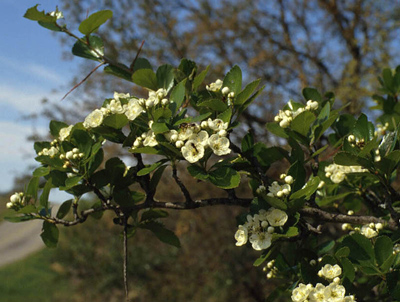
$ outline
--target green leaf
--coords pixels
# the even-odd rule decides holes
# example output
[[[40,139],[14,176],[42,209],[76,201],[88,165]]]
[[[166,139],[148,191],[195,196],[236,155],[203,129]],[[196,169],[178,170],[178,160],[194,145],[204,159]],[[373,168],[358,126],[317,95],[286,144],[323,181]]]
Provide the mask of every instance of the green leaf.
[[[104,118],[102,125],[108,126],[115,129],[121,129],[128,124],[129,121],[125,114],[113,114]]]
[[[30,204],[30,205],[25,206],[16,213],[21,214],[37,213],[38,211],[36,207],[34,205]]]
[[[310,198],[315,192],[318,188],[320,181],[319,177],[318,176],[311,179],[311,180],[307,182],[305,187],[291,194],[290,199],[291,200],[295,199],[304,198],[307,200],[311,199]]]
[[[226,122],[230,123],[232,115],[232,108],[229,107],[229,108],[222,112],[218,114],[217,118],[223,120],[221,121]],[[230,128],[232,125],[233,124],[230,124]]]
[[[74,45],[72,49],[72,53],[76,56],[77,56],[97,61],[102,61],[102,59],[101,59],[104,54],[104,47],[102,39],[100,37],[91,35],[88,40],[89,40],[89,46],[85,43],[80,40],[77,41]]]
[[[23,17],[29,19],[29,20],[46,22],[47,23],[55,23],[57,19],[56,16],[51,16],[48,12],[47,15],[44,11],[40,11],[36,8],[40,5],[38,4],[32,7],[27,10]]]
[[[319,200],[317,202],[318,206],[322,207],[325,206],[330,205],[334,201],[342,199],[351,194],[353,194],[353,192],[346,192],[344,193],[343,193],[331,196],[325,196]]]
[[[376,239],[374,247],[375,255],[376,260],[379,266],[382,266],[385,261],[391,256],[393,255],[393,244],[390,238],[386,236],[381,236]]]
[[[239,173],[235,170],[229,167],[220,167],[209,173],[209,175],[208,179],[216,186],[220,188],[227,189],[231,189],[236,187],[239,186],[241,178]]]
[[[341,248],[336,251],[335,256],[337,258],[345,257],[346,258],[348,257],[350,253],[350,249],[346,246]]]
[[[370,124],[367,117],[365,114],[361,114],[354,126],[353,132],[356,138],[360,139],[364,139],[365,141],[366,142],[373,138],[374,135],[373,130],[371,134],[369,123]]]
[[[47,181],[44,187],[39,200],[40,200],[40,205],[46,209],[47,210],[49,206],[49,204],[48,200],[50,191],[53,186],[52,182],[52,178],[50,177]]]
[[[267,123],[266,126],[267,130],[271,132],[273,134],[279,137],[288,139],[289,137],[283,128],[279,126],[279,124],[275,122],[270,122],[272,123]]]
[[[34,170],[32,174],[35,177],[39,177],[48,175],[50,172],[50,168],[49,166],[45,167],[41,166],[43,167],[39,167]]]
[[[179,248],[180,246],[180,242],[178,237],[171,231],[167,229],[161,224],[157,222],[153,221],[152,221],[140,225],[141,228],[147,229],[154,233],[159,240],[163,242]]]
[[[315,116],[312,112],[308,111],[304,111],[295,117],[291,123],[291,124],[290,128],[294,131],[306,137],[309,132],[310,132],[311,126],[316,120]]]
[[[87,36],[92,33],[96,31],[103,24],[109,19],[113,16],[113,12],[110,10],[102,10],[92,14],[79,25],[79,31],[83,34]]]
[[[400,161],[400,150],[395,150],[391,152],[379,162],[375,164],[378,166],[380,170],[390,177],[390,176],[394,170],[398,165]]]
[[[169,108],[163,107],[156,109],[153,114],[154,121],[156,122],[161,118],[165,119],[169,119],[172,115],[172,111]]]
[[[320,104],[322,101],[322,97],[319,92],[315,89],[313,88],[307,87],[303,89],[302,93],[306,101],[310,100],[319,102]]]
[[[123,208],[129,208],[134,206],[134,201],[132,197],[131,190],[130,192],[129,188],[125,187],[126,188],[122,188],[115,190],[114,191],[114,195],[113,193],[114,200],[117,204]]]
[[[164,171],[167,166],[165,165],[160,167],[154,172],[150,181],[150,189],[155,191],[161,178]]]
[[[131,194],[133,202],[136,203],[143,201],[143,199],[147,196],[144,193],[136,191],[131,191]]]
[[[120,64],[117,65],[119,66],[112,65],[108,65],[104,68],[104,72],[111,75],[121,78],[130,82],[132,82],[132,72],[128,72],[127,69],[129,69],[126,65]]]
[[[203,168],[196,165],[191,165],[187,167],[188,171],[192,177],[193,177],[200,180],[206,181],[208,177],[208,173]]]
[[[320,255],[324,255],[328,252],[333,249],[335,245],[335,241],[333,240],[329,240],[323,243],[318,246],[317,254]]]
[[[152,71],[152,67],[150,63],[147,59],[143,58],[137,58],[134,64],[133,68],[133,72],[134,72],[140,69],[151,69]]]
[[[101,149],[97,152],[96,152],[94,156],[92,155],[90,160],[89,162],[88,169],[87,173],[89,177],[99,168],[103,161],[104,157],[104,153],[103,149]]]
[[[147,88],[151,90],[157,91],[158,87],[157,77],[153,70],[149,69],[140,69],[136,71],[135,71],[132,76],[132,81],[139,86]]]
[[[46,246],[50,248],[54,248],[57,246],[59,235],[59,231],[56,225],[53,224],[46,221],[44,221],[43,224],[42,232],[40,235],[42,239]]]
[[[387,274],[386,277],[388,289],[390,293],[390,294],[394,299],[399,300],[400,298],[400,271],[394,271]]]
[[[71,141],[76,144],[80,152],[84,153],[85,157],[86,158],[90,156],[90,154],[91,148],[94,143],[93,139],[91,137],[86,131],[77,129],[72,132],[71,137]]]
[[[177,110],[181,107],[185,97],[185,91],[186,79],[176,85],[173,89],[171,93],[170,100],[171,101],[175,103],[175,106],[173,110],[172,110],[174,114],[175,114]]]
[[[142,169],[138,171],[137,175],[139,176],[143,176],[148,174],[154,171],[155,170],[167,161],[168,160],[160,160],[151,165],[149,165]]]
[[[83,178],[83,176],[72,176],[74,177],[70,177],[65,180],[65,185],[64,187],[60,187],[60,190],[68,190],[79,184],[80,182]]]
[[[254,135],[252,131],[249,131],[243,138],[241,142],[241,148],[243,153],[245,153],[253,148],[254,144]]]
[[[63,219],[69,212],[71,208],[73,200],[71,199],[64,201],[61,205],[57,212],[56,217],[59,219]]]
[[[156,219],[168,217],[168,212],[165,211],[160,209],[150,209],[146,211],[142,211],[141,220],[140,219],[141,223],[143,221]]]
[[[167,64],[160,66],[157,70],[156,75],[158,88],[163,88],[167,90],[168,91],[173,87],[174,83],[174,69],[171,65]]]
[[[384,261],[380,267],[380,268],[383,273],[387,273],[389,271],[393,264],[396,258],[396,255],[392,254]]]
[[[367,262],[374,263],[375,257],[373,247],[369,239],[358,233],[356,233],[351,235],[344,238],[343,241],[343,246],[347,246],[350,250],[349,259],[355,261],[359,263],[363,263]]]
[[[382,73],[383,80],[384,84],[384,87],[391,92],[394,92],[394,82],[392,70],[388,68],[385,68]]]
[[[196,90],[201,84],[204,80],[209,70],[209,68],[210,66],[208,65],[205,70],[202,71],[194,78],[193,83],[193,89]]]
[[[133,153],[137,153],[150,154],[162,154],[162,152],[161,151],[156,149],[152,147],[139,147],[141,148],[130,149],[129,151]]]
[[[241,91],[242,79],[242,74],[241,70],[239,66],[235,65],[226,75],[223,81],[222,89],[224,87],[228,87],[230,90],[230,92],[234,92],[236,96]]]
[[[120,144],[124,143],[126,137],[121,130],[106,126],[101,126],[91,129],[91,131],[100,135],[109,141]]]
[[[123,161],[117,157],[115,157],[108,160],[105,165],[105,168],[108,174],[109,174],[110,184],[113,185],[119,184],[122,179],[125,172],[126,167]]]
[[[334,162],[339,165],[348,166],[360,165],[366,168],[371,168],[372,166],[370,162],[366,159],[350,153],[348,152],[338,152],[334,158]]]
[[[154,133],[155,134],[164,133],[169,131],[169,130],[168,126],[164,123],[155,122],[153,123],[151,128]]]
[[[265,195],[266,196],[262,196],[262,199],[266,201],[269,205],[275,208],[285,211],[287,210],[287,205],[283,200],[273,197],[272,197]]]
[[[343,258],[340,258],[340,265],[342,268],[342,279],[343,279],[345,283],[350,283],[350,284],[354,281],[355,277],[355,269],[353,265],[349,259],[345,257],[341,257]]]
[[[21,216],[8,216],[4,217],[4,220],[9,221],[7,222],[15,223],[27,221],[36,219],[35,217],[28,215],[23,215]]]
[[[272,246],[271,249],[268,250],[268,252],[263,252],[263,254],[257,259],[256,260],[253,264],[253,266],[257,267],[259,266],[267,260],[270,256],[274,250],[274,249]]]
[[[235,106],[239,106],[245,103],[250,97],[259,84],[261,80],[261,78],[250,83],[238,94],[234,100],[234,104]]]
[[[52,136],[57,137],[59,136],[59,131],[63,128],[68,127],[68,123],[67,125],[66,123],[53,120],[50,122],[49,129],[50,127],[50,132]]]
[[[212,99],[201,102],[197,105],[200,107],[206,107],[210,109],[218,112],[222,112],[226,110],[228,108],[227,104],[222,101],[219,99]]]
[[[287,174],[292,176],[294,178],[294,182],[291,186],[292,193],[293,192],[297,192],[295,191],[301,190],[305,183],[306,176],[306,172],[304,166],[301,161],[295,161],[291,166]]]
[[[286,233],[285,232],[285,237],[288,237],[289,238],[297,236],[299,233],[299,231],[297,227],[289,227]]]

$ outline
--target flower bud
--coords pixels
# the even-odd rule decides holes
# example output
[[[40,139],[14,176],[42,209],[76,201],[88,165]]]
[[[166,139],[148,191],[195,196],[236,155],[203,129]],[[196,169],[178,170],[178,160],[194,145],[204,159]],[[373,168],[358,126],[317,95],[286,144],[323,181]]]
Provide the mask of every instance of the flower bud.
[[[356,140],[354,135],[349,135],[347,139],[349,143],[354,143],[355,141]]]
[[[270,226],[269,228],[268,226],[267,232],[270,234],[274,233],[275,229],[274,227]]]
[[[9,202],[7,204],[6,202],[6,206],[9,210],[10,209],[13,207],[13,203]]]
[[[292,176],[289,175],[285,177],[284,180],[287,184],[292,184],[293,182],[294,181]]]
[[[74,154],[73,153],[72,151],[68,151],[66,154],[66,158],[68,159],[72,159]]]
[[[79,153],[79,149],[78,148],[74,148],[73,147],[72,152],[75,154]]]
[[[176,140],[175,146],[178,148],[182,148],[184,146],[184,142],[182,140],[178,140],[177,142]]]
[[[218,133],[219,136],[224,137],[227,135],[227,131],[225,130],[220,130]]]
[[[229,87],[223,87],[221,91],[221,92],[223,95],[227,95],[230,91]]]

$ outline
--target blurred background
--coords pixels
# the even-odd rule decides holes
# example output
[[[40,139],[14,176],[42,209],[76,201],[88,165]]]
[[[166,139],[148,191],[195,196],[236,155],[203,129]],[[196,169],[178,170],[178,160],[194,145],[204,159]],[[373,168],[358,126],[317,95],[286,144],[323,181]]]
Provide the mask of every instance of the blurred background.
[[[203,0],[169,1],[147,0],[42,0],[39,10],[53,11],[57,5],[63,12],[70,30],[75,31],[86,15],[102,9],[111,9],[115,16],[98,32],[105,42],[106,55],[128,65],[136,55],[141,42],[145,41],[141,54],[155,66],[166,63],[178,65],[181,58],[194,59],[202,68],[211,65],[207,84],[221,77],[236,63],[244,72],[245,84],[259,77],[266,86],[265,92],[243,116],[242,125],[237,131],[238,138],[250,128],[254,130],[258,140],[271,145],[278,142],[264,130],[265,123],[272,120],[279,107],[290,99],[301,101],[301,88],[312,86],[324,92],[333,91],[337,97],[337,107],[349,104],[344,110],[354,115],[372,105],[371,96],[378,83],[376,78],[384,67],[394,68],[399,64],[400,2],[389,0]],[[22,17],[26,9],[37,4],[27,0],[2,0],[0,61],[3,68],[0,74],[0,164],[2,168],[0,175],[0,221],[6,215],[5,204],[13,192],[23,190],[29,174],[36,166],[34,161],[33,140],[46,137],[48,123],[52,118],[73,123],[82,120],[88,112],[101,105],[104,99],[112,96],[114,91],[141,94],[134,87],[99,71],[61,102],[62,97],[94,68],[95,64],[72,56],[70,50],[74,42],[66,36],[55,34]],[[247,248],[234,246],[235,217],[245,210],[238,208],[213,207],[187,212],[173,212],[166,225],[181,238],[182,249],[166,246],[144,231],[130,240],[129,275],[132,301],[264,301],[267,294],[283,280],[268,280],[262,270],[251,265],[259,254]],[[104,215],[100,221],[91,219],[82,225],[62,230],[59,246],[55,250],[44,249],[40,241],[40,224],[0,224],[0,302],[27,299],[31,301],[121,301],[123,296],[120,229],[112,223],[112,216]],[[183,199],[178,190],[170,190],[175,184],[169,181],[168,170],[157,193],[166,201]],[[225,193],[194,182],[188,178],[183,181],[194,190],[193,197],[217,196]],[[50,198],[57,203],[69,197],[55,191]],[[124,151],[109,147],[106,154],[115,156]],[[245,183],[239,190],[239,195],[246,196],[248,190]],[[271,175],[279,173],[278,168],[271,168]]]

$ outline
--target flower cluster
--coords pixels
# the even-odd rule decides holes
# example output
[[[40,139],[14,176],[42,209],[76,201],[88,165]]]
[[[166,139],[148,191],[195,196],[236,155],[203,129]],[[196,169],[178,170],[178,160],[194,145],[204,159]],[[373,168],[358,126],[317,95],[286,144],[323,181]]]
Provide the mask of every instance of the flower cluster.
[[[209,118],[208,121],[204,121],[199,125],[195,123],[189,124],[182,124],[178,130],[173,129],[164,134],[165,138],[170,142],[175,144],[176,147],[181,149],[182,156],[189,162],[192,163],[199,161],[204,156],[206,147],[210,147],[212,149],[213,153],[219,156],[225,155],[231,152],[229,139],[226,137],[227,133],[228,123],[224,122],[220,119],[215,119],[213,120]],[[210,136],[209,132],[212,133]]]
[[[306,285],[301,283],[292,292],[292,301],[297,302],[324,302],[328,301],[337,302],[347,302],[356,301],[354,296],[352,295],[345,296],[346,292],[344,286],[340,285],[340,276],[342,272],[342,268],[338,265],[327,264],[322,267],[318,273],[318,276],[327,280],[331,283],[326,286],[320,283],[318,283],[315,287],[311,284]]]
[[[356,147],[356,146],[360,148],[361,149],[365,146],[365,142],[364,138],[358,139],[360,138],[357,138],[353,135],[352,134],[347,137],[347,141],[349,142],[352,147]]]
[[[59,135],[59,141],[65,141],[69,136],[73,127],[73,125],[68,125],[70,126],[65,127],[61,129],[60,128]]]
[[[400,253],[400,244],[398,243],[394,245],[393,248],[393,254],[395,255]]]
[[[280,179],[284,180],[285,184],[281,185],[276,181],[275,181],[268,187],[268,191],[267,196],[272,197],[276,197],[281,198],[289,195],[291,191],[291,186],[290,186],[293,182],[294,180],[292,176],[284,174],[280,174]],[[257,194],[261,194],[266,191],[265,187],[264,186],[260,186],[257,190]]]
[[[9,209],[13,209],[17,210],[21,207],[24,206],[25,199],[24,198],[24,193],[22,192],[15,192],[14,194],[10,196],[10,202],[7,203],[6,206]]]
[[[364,169],[360,166],[345,166],[334,164],[330,164],[329,166],[325,167],[325,175],[326,177],[331,179],[331,181],[337,184],[341,182],[345,179],[346,174],[353,173],[369,172],[367,171],[369,170],[365,169]]]
[[[386,134],[386,130],[388,129],[389,125],[389,124],[387,121],[384,125],[380,124],[377,124],[377,127],[374,133],[374,136],[379,137],[380,137]]]
[[[347,302],[356,301],[353,295],[344,296],[346,295],[346,291],[343,285],[341,285],[336,282],[332,282],[326,286],[320,283],[318,283],[315,287],[311,284],[306,285],[302,283],[292,291],[292,301],[297,302],[325,302],[329,301],[334,302]]]
[[[206,85],[206,88],[208,91],[217,92],[221,90],[223,83],[223,81],[219,79],[217,79],[216,82],[209,84],[211,85]]]
[[[278,268],[275,265],[275,259],[270,261],[269,261],[265,267],[263,269],[264,273],[265,272],[269,271],[268,272],[266,276],[268,280],[269,279],[276,277],[278,272]]]
[[[252,248],[256,250],[261,250],[266,249],[271,246],[272,236],[276,231],[275,227],[279,227],[284,226],[289,216],[283,211],[272,207],[268,211],[261,209],[258,214],[253,216],[249,215],[247,217],[247,222],[243,225],[239,225],[234,237],[235,237],[236,241],[236,246],[241,246],[245,244],[249,241],[252,245]]]
[[[319,104],[316,101],[308,100],[305,107],[301,107],[296,110],[294,110],[291,102],[288,103],[288,105],[291,110],[279,110],[279,114],[275,116],[274,120],[279,123],[280,127],[284,128],[288,128],[290,125],[293,119],[301,113],[305,111],[310,111],[318,109]]]
[[[364,236],[370,239],[376,237],[379,233],[380,230],[384,228],[382,223],[371,223],[364,225],[360,228],[361,227],[357,227],[353,228],[350,224],[346,223],[345,223],[343,224],[342,225],[342,230],[347,231],[347,230],[351,230],[350,234],[351,233],[358,232]]]
[[[150,108],[160,105],[162,106],[166,106],[171,102],[166,97],[168,92],[162,88],[155,91],[150,91],[147,99],[138,99],[129,95],[131,94],[114,93],[114,98],[111,100],[104,106],[91,112],[85,119],[82,125],[87,129],[99,127],[103,122],[104,118],[109,115],[116,114],[125,114],[128,120],[131,121],[135,120],[142,112],[144,112]]]

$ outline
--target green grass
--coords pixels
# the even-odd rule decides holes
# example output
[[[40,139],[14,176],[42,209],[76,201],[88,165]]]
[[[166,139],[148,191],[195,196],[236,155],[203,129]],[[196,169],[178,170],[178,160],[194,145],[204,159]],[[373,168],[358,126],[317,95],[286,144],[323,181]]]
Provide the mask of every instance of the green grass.
[[[0,302],[16,302],[27,301],[34,302],[38,301],[43,302],[48,302],[57,301],[57,297],[68,297],[68,292],[69,282],[59,273],[52,269],[50,260],[53,251],[48,249],[44,249],[23,260],[0,268]]]

